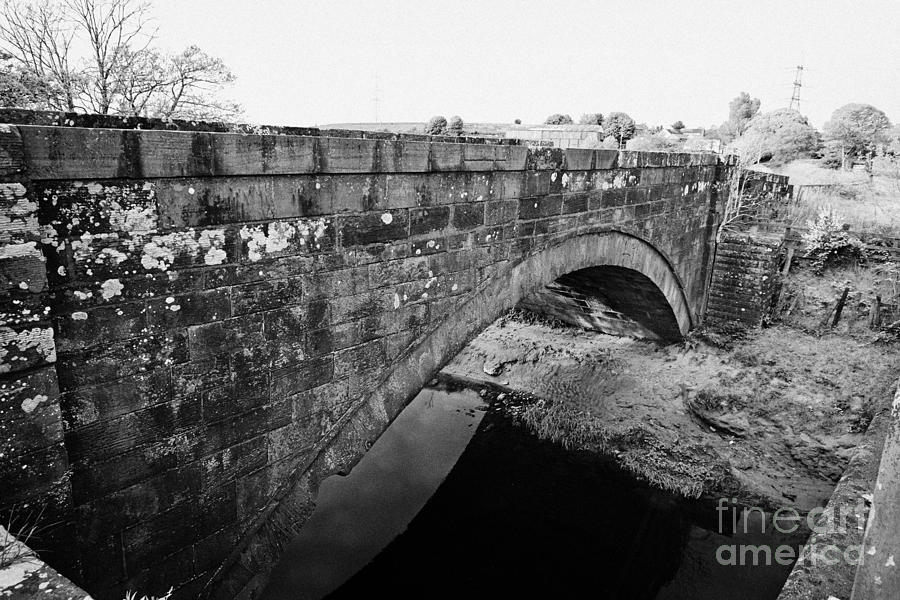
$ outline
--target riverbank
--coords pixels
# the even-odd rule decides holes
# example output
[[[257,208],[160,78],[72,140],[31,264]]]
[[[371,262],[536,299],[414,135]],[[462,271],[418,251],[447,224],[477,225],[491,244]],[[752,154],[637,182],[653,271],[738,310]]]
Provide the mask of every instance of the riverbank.
[[[724,347],[698,337],[666,348],[642,341],[571,328],[516,311],[488,327],[441,372],[446,377],[497,386],[506,391],[533,395],[535,402],[511,410],[538,436],[569,448],[603,453],[642,479],[689,496],[736,497],[741,504],[772,508],[791,506],[803,512],[824,505],[859,444],[868,425],[880,405],[889,401],[900,365],[895,345],[833,333],[813,333],[786,325],[748,332],[743,338],[726,340]]]

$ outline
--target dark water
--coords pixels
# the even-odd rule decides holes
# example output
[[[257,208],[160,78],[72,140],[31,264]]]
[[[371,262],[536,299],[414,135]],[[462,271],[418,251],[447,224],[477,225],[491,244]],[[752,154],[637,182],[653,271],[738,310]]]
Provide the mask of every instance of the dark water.
[[[752,565],[754,551],[741,555],[741,545],[797,548],[804,536],[773,534],[770,522],[762,535],[758,511],[746,524],[739,519],[734,533],[731,512],[717,512],[713,501],[688,501],[640,483],[599,458],[574,454],[538,440],[497,413],[483,413],[476,393],[426,389],[404,412],[347,478],[331,478],[323,488],[319,507],[299,539],[285,552],[262,598],[272,600],[311,598],[360,598],[383,592],[398,597],[503,596],[573,596],[589,589],[591,597],[603,599],[763,600],[776,598],[791,565]],[[717,548],[734,545],[740,565],[722,565],[717,559]]]

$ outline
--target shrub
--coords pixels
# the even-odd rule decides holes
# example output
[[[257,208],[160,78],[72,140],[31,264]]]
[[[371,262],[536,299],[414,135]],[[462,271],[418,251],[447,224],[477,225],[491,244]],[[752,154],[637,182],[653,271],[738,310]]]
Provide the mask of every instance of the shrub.
[[[545,124],[556,125],[573,124],[573,120],[571,116],[567,114],[563,115],[563,114],[556,113],[556,114],[551,115],[545,120]]]
[[[168,592],[163,596],[159,597],[153,596],[148,596],[144,595],[139,599],[138,598],[136,593],[132,591],[127,591],[125,595],[125,600],[170,600],[174,588],[170,588]]]
[[[592,125],[603,125],[603,115],[600,113],[586,113],[581,116],[579,120],[579,124]]]
[[[619,143],[617,139],[611,135],[610,135],[603,139],[600,147],[607,149],[619,149]]]
[[[822,162],[823,166],[833,169],[843,168],[845,159],[842,145],[839,141],[831,140],[824,143],[824,148]]]
[[[814,258],[820,268],[854,259],[864,258],[865,254],[863,243],[844,229],[842,220],[838,214],[830,210],[820,212],[816,221],[807,221],[808,232],[802,235],[807,250],[805,256]]]
[[[449,124],[447,126],[447,134],[454,136],[459,136],[463,135],[464,123],[460,116],[454,116],[449,120]]]
[[[448,124],[446,118],[442,116],[434,116],[429,121],[425,129],[425,134],[436,135],[443,135],[446,133]]]

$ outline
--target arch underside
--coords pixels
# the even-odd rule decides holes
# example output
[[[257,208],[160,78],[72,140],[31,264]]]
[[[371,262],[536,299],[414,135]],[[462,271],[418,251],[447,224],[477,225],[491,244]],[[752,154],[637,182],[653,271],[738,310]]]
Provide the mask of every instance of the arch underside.
[[[523,308],[553,317],[581,328],[617,335],[629,336],[662,341],[671,341],[681,339],[682,335],[674,313],[667,299],[653,281],[638,271],[613,265],[604,265],[585,268],[566,274],[525,298],[518,304]]]
[[[612,333],[669,341],[681,338],[693,326],[692,312],[687,302],[683,287],[667,259],[653,246],[639,238],[615,231],[610,231],[573,238],[523,261],[540,270],[542,263],[550,262],[546,281],[532,290],[522,288],[520,306],[558,318],[581,327]]]

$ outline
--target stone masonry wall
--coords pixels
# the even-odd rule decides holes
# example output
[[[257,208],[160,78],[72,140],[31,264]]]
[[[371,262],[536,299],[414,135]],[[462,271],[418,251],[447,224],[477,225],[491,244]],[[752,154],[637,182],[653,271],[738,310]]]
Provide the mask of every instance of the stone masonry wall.
[[[701,319],[716,219],[714,156],[584,150],[530,150],[513,142],[491,143],[310,130],[268,133],[161,130],[172,124],[143,122],[150,129],[111,129],[143,123],[62,115],[51,125],[6,125],[0,139],[4,217],[0,253],[6,315],[2,368],[11,399],[0,404],[0,427],[31,430],[10,452],[42,457],[42,479],[2,472],[2,487],[23,495],[41,493],[69,469],[63,488],[72,505],[67,518],[74,539],[61,554],[45,554],[48,562],[98,598],[121,598],[124,588],[159,594],[175,585],[176,597],[195,598],[227,559],[238,555],[249,530],[258,529],[290,478],[306,473],[312,499],[318,477],[310,467],[337,435],[375,438],[413,393],[406,390],[368,420],[366,434],[348,427],[348,415],[359,415],[369,396],[425,345],[439,343],[433,332],[474,317],[459,307],[529,259],[573,240],[613,230],[644,245],[623,245],[625,253],[651,247],[683,295],[692,324]],[[9,120],[48,123],[46,115],[1,113]],[[53,556],[77,557],[73,564],[57,565]],[[21,156],[21,164],[11,169],[7,156]]]
[[[717,248],[705,317],[705,323],[708,327],[729,330],[760,326],[770,311],[778,280],[781,255],[781,240],[777,237],[757,235],[740,232],[725,232]]]
[[[55,370],[56,350],[51,320],[45,260],[41,250],[42,231],[38,223],[38,207],[29,189],[22,142],[15,128],[0,126],[0,443],[0,508],[15,508],[18,514],[29,514],[39,504],[48,517],[67,511],[70,501],[59,392]]]

